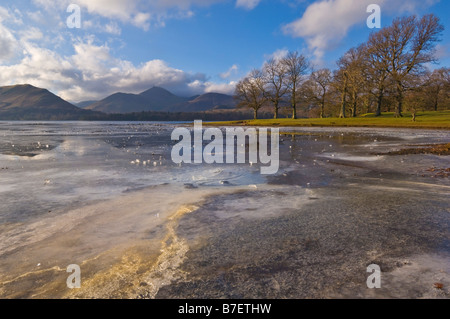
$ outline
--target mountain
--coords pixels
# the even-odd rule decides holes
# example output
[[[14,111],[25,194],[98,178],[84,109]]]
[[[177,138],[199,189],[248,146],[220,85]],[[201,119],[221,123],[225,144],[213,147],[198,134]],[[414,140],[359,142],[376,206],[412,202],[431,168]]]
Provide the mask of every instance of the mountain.
[[[87,109],[88,107],[89,106],[99,101],[90,100],[92,101],[83,101],[76,103],[72,103],[76,106],[83,109]]]
[[[109,96],[102,100],[87,106],[86,109],[108,113],[112,114],[115,113],[130,113],[137,112],[160,111],[165,111],[172,106],[178,104],[186,102],[188,98],[183,98],[175,95],[165,89],[157,87],[154,87],[139,94],[117,93]]]
[[[167,109],[174,105],[188,101],[190,99],[177,96],[167,90],[159,87],[154,87],[150,89],[139,94],[141,96],[145,98],[151,102],[152,109],[158,111]]]
[[[179,104],[172,107],[171,110],[181,112],[199,112],[217,109],[230,109],[235,108],[236,104],[232,96],[227,95],[218,93],[206,93],[195,98],[182,104]]]
[[[107,113],[127,113],[147,111],[151,111],[150,101],[144,97],[139,95],[134,94],[120,93],[115,93],[102,100],[92,104],[86,107],[87,110],[91,110],[96,111]]]
[[[167,90],[159,87],[154,87],[139,94],[116,93],[102,100],[87,106],[86,109],[103,112],[111,114],[120,113],[124,114],[136,112],[153,112],[157,111],[164,112],[201,112],[216,109],[228,109],[236,107],[232,96],[216,93],[209,93],[188,98],[175,95]]]
[[[71,104],[45,89],[35,87],[31,85],[26,84],[24,85],[17,85],[0,87],[0,120],[25,120],[64,119],[68,120],[73,119],[78,119],[83,116],[91,114],[91,112],[83,110]]]

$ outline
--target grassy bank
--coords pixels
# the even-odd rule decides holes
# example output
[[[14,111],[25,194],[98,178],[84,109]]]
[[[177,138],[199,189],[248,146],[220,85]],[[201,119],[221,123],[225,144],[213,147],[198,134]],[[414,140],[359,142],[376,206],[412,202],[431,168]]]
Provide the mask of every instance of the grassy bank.
[[[387,127],[410,128],[450,129],[450,110],[438,111],[417,112],[416,116],[416,122],[412,121],[411,113],[404,112],[402,118],[395,118],[394,113],[384,113],[378,117],[373,114],[367,114],[354,118],[329,118],[291,119],[287,118],[283,119],[243,120],[239,121],[231,121],[204,123],[205,125],[224,126],[264,126],[269,127],[273,126],[288,127],[310,127],[314,126],[321,127]]]

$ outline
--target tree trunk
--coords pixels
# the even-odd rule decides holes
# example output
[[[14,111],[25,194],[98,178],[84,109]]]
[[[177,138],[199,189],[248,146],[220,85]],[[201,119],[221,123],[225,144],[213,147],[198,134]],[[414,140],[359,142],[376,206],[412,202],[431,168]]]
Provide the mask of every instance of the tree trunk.
[[[395,113],[395,117],[397,118],[399,117],[403,117],[402,110],[403,102],[403,98],[399,97],[398,96],[397,107]]]
[[[435,111],[438,111],[439,97],[440,94],[442,89],[440,86],[438,86],[435,93],[434,108]]]
[[[395,113],[395,117],[403,117],[402,113],[403,101],[403,91],[399,82],[397,85],[397,107]]]
[[[297,119],[296,106],[296,84],[294,81],[292,91],[292,106],[293,112],[292,117],[293,119]]]
[[[324,116],[325,100],[325,93],[322,98],[321,105],[320,118],[324,118],[326,116]]]
[[[383,98],[384,92],[381,90],[378,95],[377,101],[377,105],[376,112],[375,116],[381,116],[381,111]]]
[[[320,118],[324,118],[324,104],[322,103],[321,105]]]
[[[278,102],[275,102],[274,105],[274,119],[278,119],[278,110],[279,112]]]
[[[353,101],[352,112],[352,117],[356,117],[357,115],[357,96],[355,92],[353,92],[352,97]]]
[[[340,113],[339,118],[345,118],[346,116],[346,92],[343,92],[342,97],[341,109]]]
[[[295,94],[292,101],[292,119],[297,119],[296,107],[296,103],[295,98],[296,100]]]
[[[352,117],[356,117],[357,110],[357,106],[358,100],[357,93],[354,88],[352,92],[352,110],[351,108]]]
[[[371,113],[372,109],[372,102],[368,97],[365,102],[366,112],[364,113],[368,114]]]
[[[341,109],[340,113],[339,118],[345,118],[346,116],[346,99],[347,91],[348,79],[348,75],[346,74],[344,74],[344,86],[342,95],[341,100]]]
[[[254,119],[257,120],[258,118],[258,109],[255,108],[254,111]]]

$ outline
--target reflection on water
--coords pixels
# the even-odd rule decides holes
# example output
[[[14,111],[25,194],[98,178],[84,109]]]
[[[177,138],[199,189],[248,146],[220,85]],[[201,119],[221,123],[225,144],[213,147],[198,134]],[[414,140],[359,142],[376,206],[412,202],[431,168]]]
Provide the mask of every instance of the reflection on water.
[[[0,122],[0,297],[17,298],[216,298],[235,298],[420,297],[448,297],[450,253],[449,178],[437,178],[428,172],[430,168],[450,168],[449,158],[432,155],[383,156],[373,155],[411,145],[450,142],[448,131],[332,128],[284,128],[280,141],[280,170],[276,175],[262,176],[257,165],[242,164],[200,165],[176,165],[170,160],[172,124],[139,123],[53,122],[49,123]],[[389,280],[381,290],[369,291],[365,285],[367,264],[378,263]],[[66,266],[77,263],[82,269],[82,289],[70,291],[66,286]],[[433,280],[444,283],[444,289],[433,288]],[[426,263],[428,255],[434,261]],[[416,280],[423,273],[424,280]]]

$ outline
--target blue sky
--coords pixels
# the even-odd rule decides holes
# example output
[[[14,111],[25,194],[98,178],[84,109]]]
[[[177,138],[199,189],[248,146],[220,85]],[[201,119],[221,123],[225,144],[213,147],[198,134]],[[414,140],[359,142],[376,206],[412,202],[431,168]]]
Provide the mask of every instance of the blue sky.
[[[96,100],[115,92],[139,93],[155,85],[164,87],[178,94],[187,96],[207,92],[233,93],[235,83],[253,68],[259,68],[270,57],[283,55],[289,50],[297,50],[308,56],[317,68],[324,67],[335,68],[335,62],[346,50],[365,41],[373,30],[367,27],[367,6],[373,2],[381,6],[382,26],[389,25],[394,17],[412,14],[433,13],[440,17],[446,29],[436,51],[442,63],[437,67],[450,65],[450,1],[440,0],[322,0],[318,1],[296,0],[83,0],[39,0],[21,1],[3,0],[0,4],[0,85],[26,83],[47,88],[69,101]],[[66,21],[71,14],[66,11],[70,3],[78,5],[81,10],[81,29],[68,28]]]

